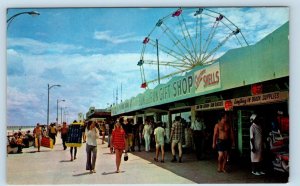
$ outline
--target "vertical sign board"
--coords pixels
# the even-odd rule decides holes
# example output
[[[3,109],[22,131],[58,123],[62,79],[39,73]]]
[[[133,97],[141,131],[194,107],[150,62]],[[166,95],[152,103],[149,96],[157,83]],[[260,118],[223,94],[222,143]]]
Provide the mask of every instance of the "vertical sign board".
[[[81,147],[82,137],[82,129],[81,131],[83,124],[84,123],[74,123],[70,124],[70,125],[68,129],[68,133],[66,142],[66,146],[69,147]]]

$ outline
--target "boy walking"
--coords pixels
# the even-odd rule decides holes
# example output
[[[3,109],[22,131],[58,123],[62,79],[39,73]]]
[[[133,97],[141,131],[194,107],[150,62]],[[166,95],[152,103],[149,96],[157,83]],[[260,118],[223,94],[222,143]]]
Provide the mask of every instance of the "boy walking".
[[[162,129],[162,123],[160,122],[158,122],[158,126],[154,131],[156,146],[156,157],[153,159],[157,162],[158,162],[159,150],[160,148],[161,150],[161,162],[164,163],[164,141],[165,131],[163,127]]]

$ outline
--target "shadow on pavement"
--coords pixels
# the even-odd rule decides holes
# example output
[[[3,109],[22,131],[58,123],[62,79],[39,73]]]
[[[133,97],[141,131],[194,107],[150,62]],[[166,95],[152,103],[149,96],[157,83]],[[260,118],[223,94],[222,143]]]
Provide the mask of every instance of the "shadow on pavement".
[[[116,155],[113,153],[108,153],[110,152],[106,153],[102,153],[105,155]]]
[[[92,173],[88,172],[86,172],[82,173],[73,175],[74,176],[79,176],[90,175]]]
[[[73,162],[69,160],[62,160],[60,161],[61,163],[66,162]]]
[[[116,174],[119,174],[115,171],[111,172],[103,172],[102,175]],[[126,171],[121,171],[118,173],[124,173]]]

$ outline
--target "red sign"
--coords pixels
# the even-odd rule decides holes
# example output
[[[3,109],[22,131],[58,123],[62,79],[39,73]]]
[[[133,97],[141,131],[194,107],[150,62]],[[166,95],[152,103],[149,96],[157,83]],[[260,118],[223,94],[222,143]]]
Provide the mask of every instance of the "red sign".
[[[225,111],[228,111],[233,109],[233,102],[232,104],[231,100],[226,100],[224,105]]]
[[[262,94],[263,93],[262,89],[263,91],[263,87],[262,84],[255,84],[251,85],[251,94],[254,95]]]

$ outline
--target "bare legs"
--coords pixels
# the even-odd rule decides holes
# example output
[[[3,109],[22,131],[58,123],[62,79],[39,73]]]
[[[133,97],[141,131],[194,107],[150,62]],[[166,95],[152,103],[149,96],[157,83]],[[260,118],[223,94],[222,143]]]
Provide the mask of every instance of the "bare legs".
[[[177,161],[176,158],[175,150],[175,146],[178,145],[179,156],[179,160],[180,164],[182,162],[181,157],[182,159],[182,146],[181,142],[173,141],[172,142],[171,149],[173,157],[173,160],[172,158],[171,162],[175,162]]]
[[[226,172],[225,168],[227,160],[227,155],[228,155],[227,151],[218,151],[218,172]]]
[[[105,132],[102,132],[102,144],[104,144],[105,136]]]
[[[164,162],[164,145],[159,146],[161,147],[157,146],[156,149],[156,159],[158,162],[159,151],[159,147],[161,150],[161,162]]]
[[[115,149],[116,157],[116,165],[117,169],[116,172],[118,173],[121,171],[119,169],[121,161],[123,150],[117,149]]]

